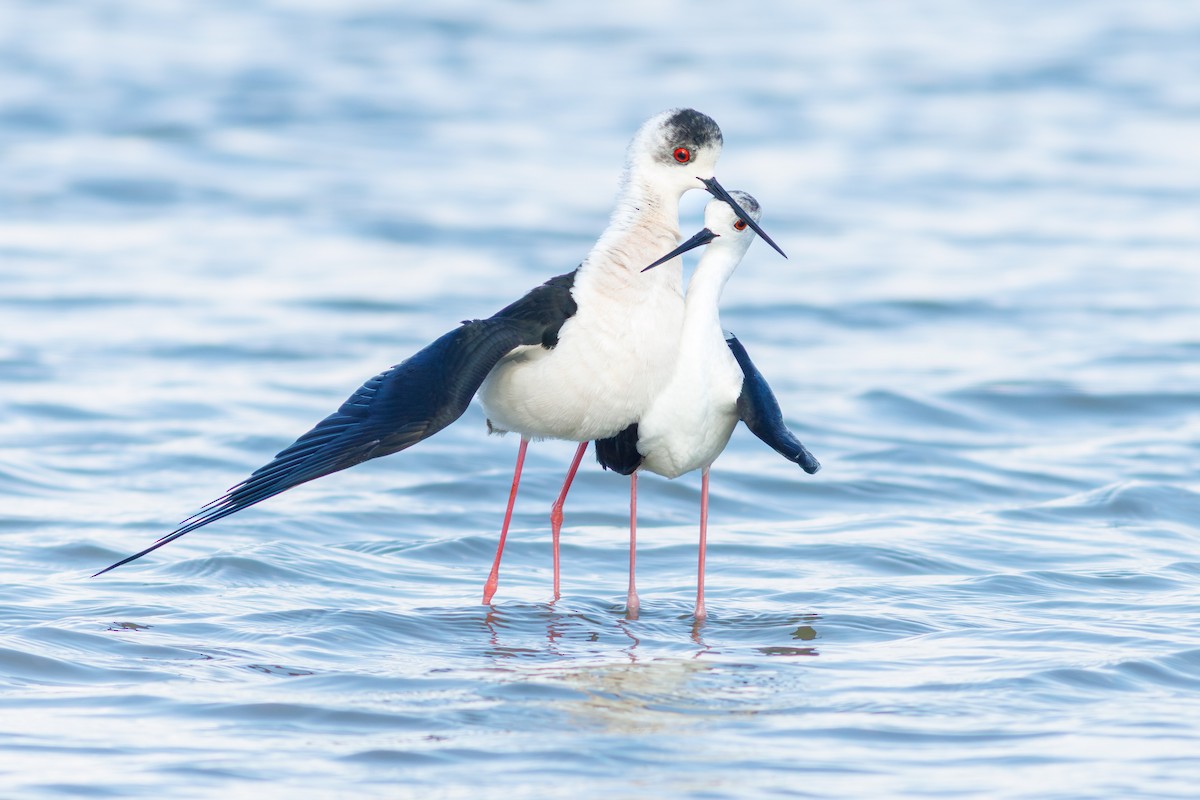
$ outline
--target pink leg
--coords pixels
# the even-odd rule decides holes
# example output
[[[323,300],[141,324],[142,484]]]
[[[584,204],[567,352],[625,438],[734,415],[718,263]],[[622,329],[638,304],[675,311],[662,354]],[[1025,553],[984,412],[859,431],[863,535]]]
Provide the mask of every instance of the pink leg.
[[[519,449],[509,498],[498,545],[496,556],[488,578],[485,584],[482,604],[490,604],[497,589],[499,568],[507,534],[509,528],[517,494],[525,456],[529,441],[527,437],[522,437]]]
[[[702,472],[702,490],[701,503],[697,590],[697,596],[695,614],[695,620],[700,621],[705,619],[707,615],[704,600],[704,585],[706,554],[706,540],[708,509],[709,479],[709,470],[706,466]]]
[[[553,561],[553,600],[558,600],[560,596],[560,553],[559,546],[561,529],[563,521],[563,507],[577,470],[590,442],[583,442],[578,447],[566,477],[560,493],[552,508],[550,517],[552,529]]]
[[[627,598],[627,619],[637,619],[640,605],[635,584],[636,556],[636,529],[637,507],[637,474],[635,471],[630,477],[630,555],[629,584]]]

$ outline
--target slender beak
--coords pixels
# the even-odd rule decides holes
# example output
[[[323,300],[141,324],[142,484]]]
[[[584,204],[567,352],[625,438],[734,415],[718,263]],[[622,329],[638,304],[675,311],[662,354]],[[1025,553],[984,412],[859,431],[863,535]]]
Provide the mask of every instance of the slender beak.
[[[732,207],[739,218],[747,224],[750,228],[783,257],[788,258],[782,250],[740,206],[728,192],[718,182],[715,177],[707,179],[699,178],[711,195],[726,202]]]
[[[669,253],[651,264],[642,270],[642,273],[662,264],[688,251],[707,244],[719,236],[707,228],[705,228],[686,241]]]

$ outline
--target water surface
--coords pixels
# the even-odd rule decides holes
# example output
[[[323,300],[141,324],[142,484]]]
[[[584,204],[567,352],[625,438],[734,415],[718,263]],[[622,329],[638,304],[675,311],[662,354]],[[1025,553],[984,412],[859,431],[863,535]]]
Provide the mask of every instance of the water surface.
[[[452,3],[411,10],[380,2],[107,3],[13,0],[0,13],[0,784],[7,796],[213,797],[1193,797],[1200,782],[1200,365],[1200,49],[1200,10],[1173,2],[947,3],[603,4],[580,14],[556,5]],[[551,605],[547,514],[573,445],[532,446],[495,606],[477,604],[496,538],[517,442],[487,436],[479,408],[419,448],[324,479],[225,520],[98,580],[87,575],[154,540],[323,417],[362,381],[467,318],[489,315],[547,277],[574,268],[606,221],[628,136],[647,115],[682,104],[712,113],[726,133],[721,182],[754,193],[787,262],[757,243],[727,289],[723,315],[773,384],[790,424],[825,466],[809,478],[740,429],[714,469],[707,622],[691,623],[699,476],[640,484],[640,620],[624,617],[627,482],[587,463],[568,502],[562,599]],[[688,197],[683,228],[699,227],[703,198]]]

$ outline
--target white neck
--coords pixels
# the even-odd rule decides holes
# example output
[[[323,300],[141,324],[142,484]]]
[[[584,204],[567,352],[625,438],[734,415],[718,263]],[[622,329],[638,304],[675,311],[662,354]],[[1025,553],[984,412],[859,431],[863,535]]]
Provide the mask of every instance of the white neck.
[[[641,270],[676,246],[680,238],[678,224],[679,202],[682,193],[641,179],[627,171],[623,179],[610,221],[583,263],[583,269],[607,273],[625,283],[637,282],[644,286],[672,286],[682,292],[682,261],[677,258],[642,275]]]
[[[694,272],[687,288],[681,344],[681,351],[685,352],[694,347],[708,348],[715,338],[725,341],[719,317],[719,303],[724,288],[740,259],[742,252],[733,252],[710,244]]]

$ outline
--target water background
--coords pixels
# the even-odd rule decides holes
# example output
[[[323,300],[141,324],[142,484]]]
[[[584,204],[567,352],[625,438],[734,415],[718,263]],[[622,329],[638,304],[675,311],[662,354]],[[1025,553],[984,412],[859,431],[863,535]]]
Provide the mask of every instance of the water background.
[[[123,3],[8,0],[0,7],[0,787],[4,797],[999,797],[1196,797],[1200,769],[1200,5],[1166,0],[688,3],[399,3],[365,0]],[[646,116],[675,105],[704,109],[725,129],[722,183],[754,193],[787,262],[756,243],[726,292],[723,315],[773,384],[790,424],[825,466],[809,478],[741,429],[714,470],[707,623],[691,625],[699,476],[641,481],[640,620],[623,618],[627,482],[587,463],[567,505],[562,599],[551,606],[547,513],[573,445],[533,446],[494,608],[479,606],[517,442],[486,435],[479,407],[419,448],[305,485],[94,581],[89,573],[153,541],[328,413],[361,382],[467,318],[489,315],[547,277],[574,268],[606,221],[628,137]],[[684,232],[699,228],[703,197],[684,203]]]

